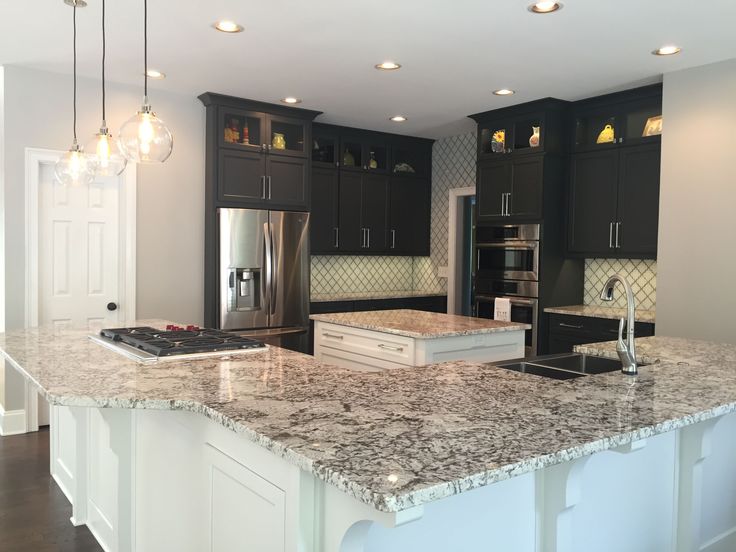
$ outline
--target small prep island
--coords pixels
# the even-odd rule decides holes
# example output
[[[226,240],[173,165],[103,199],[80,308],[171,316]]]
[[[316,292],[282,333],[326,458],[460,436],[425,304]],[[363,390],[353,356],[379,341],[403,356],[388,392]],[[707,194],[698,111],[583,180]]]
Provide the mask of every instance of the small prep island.
[[[52,403],[52,473],[74,505],[73,523],[87,524],[107,550],[200,552],[250,549],[259,551],[370,552],[512,550],[517,552],[585,551],[733,550],[736,542],[736,514],[729,507],[736,492],[736,477],[732,468],[736,455],[736,347],[660,337],[639,340],[645,365],[636,379],[616,372],[561,382],[503,370],[486,363],[460,361],[374,372],[347,370],[318,362],[315,358],[275,347],[239,355],[142,365],[95,344],[86,331],[37,328],[0,335],[2,355]],[[589,345],[586,352],[615,356],[613,344]],[[135,325],[165,327],[165,321],[139,321]]]
[[[320,314],[309,316],[315,322],[314,341],[314,354],[317,360],[345,368],[370,371],[411,366],[424,366],[432,363],[461,360],[486,362],[507,360],[524,356],[525,331],[531,327],[525,324],[499,321],[406,309],[397,310]]]

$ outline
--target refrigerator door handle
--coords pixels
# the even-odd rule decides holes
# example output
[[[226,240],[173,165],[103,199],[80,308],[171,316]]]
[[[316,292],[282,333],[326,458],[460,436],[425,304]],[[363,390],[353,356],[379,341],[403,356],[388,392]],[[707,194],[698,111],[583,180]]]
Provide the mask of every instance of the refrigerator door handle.
[[[271,254],[272,268],[271,267],[272,280],[270,288],[271,290],[271,302],[270,300],[271,307],[270,314],[276,314],[277,301],[278,283],[279,278],[277,276],[278,261],[274,245],[273,230],[272,224],[269,221],[269,234]]]
[[[273,283],[273,266],[272,243],[269,221],[263,224],[264,232],[265,272],[265,295],[267,299],[265,306],[267,312],[271,314],[272,306],[272,301],[273,295],[272,291]]]

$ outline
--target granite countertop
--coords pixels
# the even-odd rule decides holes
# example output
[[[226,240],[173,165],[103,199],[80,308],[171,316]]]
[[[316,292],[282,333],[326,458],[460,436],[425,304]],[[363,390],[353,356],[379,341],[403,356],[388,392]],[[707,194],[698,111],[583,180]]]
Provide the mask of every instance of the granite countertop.
[[[365,292],[342,292],[315,294],[311,294],[310,298],[310,302],[328,302],[339,301],[362,300],[396,299],[418,297],[445,297],[448,293],[433,291],[369,291]]]
[[[380,511],[394,512],[418,505],[735,411],[736,407],[736,347],[656,337],[640,339],[640,351],[662,362],[643,368],[636,378],[617,372],[564,381],[551,380],[472,362],[452,362],[418,368],[409,367],[374,373],[354,372],[318,363],[313,357],[273,347],[266,351],[222,358],[167,362],[151,366],[140,365],[87,339],[87,330],[33,329],[0,334],[0,347],[8,361],[39,386],[43,395],[54,405],[181,410],[204,415]],[[613,348],[608,344],[585,346],[608,354]],[[136,325],[164,326],[166,321],[135,321]],[[675,362],[691,363],[685,370]]]
[[[597,306],[595,305],[570,305],[572,306],[549,307],[544,309],[545,312],[550,313],[599,318],[614,319],[627,318],[627,308]],[[635,309],[635,322],[655,323],[656,310]]]
[[[424,339],[514,331],[520,331],[530,329],[530,325],[514,322],[507,322],[471,317],[405,309],[395,310],[374,311],[320,314],[310,315],[312,320],[414,338]]]

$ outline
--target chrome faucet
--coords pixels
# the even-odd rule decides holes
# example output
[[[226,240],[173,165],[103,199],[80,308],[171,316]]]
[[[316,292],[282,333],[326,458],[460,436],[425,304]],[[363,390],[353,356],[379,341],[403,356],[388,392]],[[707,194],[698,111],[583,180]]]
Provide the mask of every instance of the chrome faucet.
[[[620,274],[615,274],[608,279],[604,286],[600,296],[603,301],[612,301],[614,297],[614,287],[616,282],[620,282],[624,287],[626,293],[627,303],[627,339],[626,344],[623,339],[624,317],[619,320],[618,342],[617,340],[616,350],[622,364],[622,372],[629,375],[634,375],[638,374],[636,357],[634,327],[635,327],[635,299],[631,286],[624,276]]]

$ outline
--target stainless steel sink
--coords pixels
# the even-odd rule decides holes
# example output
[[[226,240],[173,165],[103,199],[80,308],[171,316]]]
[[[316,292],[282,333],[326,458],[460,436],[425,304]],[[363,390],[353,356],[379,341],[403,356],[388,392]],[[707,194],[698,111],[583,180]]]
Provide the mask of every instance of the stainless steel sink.
[[[565,354],[549,355],[526,359],[521,359],[502,363],[495,366],[506,369],[554,379],[563,380],[621,370],[621,361],[606,358],[575,353]]]

